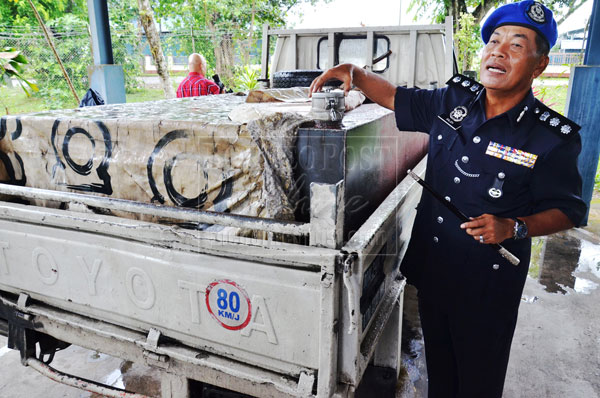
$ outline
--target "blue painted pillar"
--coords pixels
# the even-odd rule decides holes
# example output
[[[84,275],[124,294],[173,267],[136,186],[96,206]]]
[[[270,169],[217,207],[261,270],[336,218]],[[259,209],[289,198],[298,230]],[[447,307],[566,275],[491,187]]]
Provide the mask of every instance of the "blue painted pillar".
[[[91,87],[99,92],[107,104],[122,103],[126,103],[124,75],[122,66],[114,64],[108,14],[107,0],[87,0],[89,21],[91,30],[94,65],[87,68]]]
[[[591,17],[590,18],[590,25],[588,34],[588,38],[585,55],[584,62],[585,65],[591,65],[600,66],[600,5],[598,0],[594,0]]]
[[[584,61],[584,66],[577,66],[572,68],[567,98],[566,111],[567,116],[581,126],[582,149],[578,162],[579,170],[583,179],[583,198],[589,206],[591,202],[600,152],[600,102],[600,0],[594,0],[590,23],[589,33]],[[583,224],[587,225],[589,210]]]

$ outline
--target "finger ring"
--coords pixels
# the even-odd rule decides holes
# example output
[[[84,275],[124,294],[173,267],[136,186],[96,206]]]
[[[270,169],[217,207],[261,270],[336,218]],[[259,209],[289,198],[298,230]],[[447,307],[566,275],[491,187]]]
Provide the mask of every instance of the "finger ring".
[[[484,240],[483,235],[480,235],[479,240],[480,243],[484,243]]]

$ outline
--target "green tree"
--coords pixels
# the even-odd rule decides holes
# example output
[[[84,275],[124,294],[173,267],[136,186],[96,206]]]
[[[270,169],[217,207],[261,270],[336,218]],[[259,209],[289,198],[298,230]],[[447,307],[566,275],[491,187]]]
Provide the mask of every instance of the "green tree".
[[[89,85],[87,67],[92,64],[89,36],[87,32],[87,20],[72,14],[67,14],[46,22],[57,50],[75,90],[81,96],[86,91]],[[39,90],[38,94],[50,109],[65,107],[72,107],[74,103],[74,98],[50,47],[44,41],[44,45],[29,47],[29,58],[35,61],[35,67],[29,70],[28,75],[39,83]]]
[[[439,23],[444,21],[445,16],[452,16],[455,23],[455,32],[458,28],[458,23],[461,14],[470,13],[473,17],[476,25],[480,25],[481,21],[490,10],[502,5],[511,2],[506,0],[495,0],[491,1],[479,0],[411,0],[409,10],[416,10],[416,17],[431,16],[434,22]],[[545,0],[544,4],[552,10],[559,25],[569,16],[588,0]]]
[[[111,32],[111,38],[114,61],[114,63],[123,67],[125,78],[126,91],[130,93],[139,87],[139,83],[137,79],[141,74],[142,70],[140,63],[143,57],[142,52],[142,48],[144,44],[142,40],[142,32],[138,24],[139,14],[137,7],[136,0],[108,0],[109,19]]]
[[[233,79],[235,52],[237,48],[240,52],[240,58],[248,63],[250,50],[254,48],[261,33],[261,28],[264,23],[274,27],[284,26],[287,13],[292,7],[302,3],[315,4],[319,2],[327,2],[331,0],[157,0],[157,5],[155,9],[158,19],[162,18],[169,21],[175,27],[189,32],[194,29],[208,31],[208,36],[202,46],[205,50],[211,49],[212,54],[204,53],[209,61],[214,61],[215,70],[227,85],[232,85]]]
[[[471,14],[465,13],[460,15],[459,28],[454,36],[456,53],[458,59],[458,63],[460,71],[471,70],[474,56],[479,50],[483,44],[479,38],[479,34],[480,30],[478,25],[475,25],[474,18]]]
[[[137,0],[139,10],[141,25],[143,26],[150,49],[150,51],[155,62],[158,74],[160,78],[164,93],[167,98],[172,98],[176,96],[171,82],[167,63],[163,53],[160,37],[160,34],[157,29],[156,26],[153,8],[149,0]]]
[[[53,20],[65,15],[69,14],[79,18],[87,18],[87,5],[86,0],[34,0],[33,2],[43,20],[48,21]],[[2,0],[0,3],[0,25],[9,26],[24,26],[37,27],[38,23],[27,0]]]

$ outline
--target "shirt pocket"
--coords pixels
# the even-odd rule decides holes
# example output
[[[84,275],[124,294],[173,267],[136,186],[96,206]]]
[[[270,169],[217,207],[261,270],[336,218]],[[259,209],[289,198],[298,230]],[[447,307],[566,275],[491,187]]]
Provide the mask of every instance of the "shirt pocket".
[[[482,213],[488,213],[497,215],[514,216],[523,215],[523,208],[528,207],[532,200],[530,186],[532,175],[532,169],[504,160],[486,156],[482,169],[480,177],[473,192],[473,201],[478,204]]]
[[[431,142],[430,149],[428,154],[432,167],[436,170],[442,169],[448,166],[448,165],[451,160],[452,148],[455,144],[459,134],[451,128],[447,126],[442,122],[438,121],[438,127],[431,131]]]

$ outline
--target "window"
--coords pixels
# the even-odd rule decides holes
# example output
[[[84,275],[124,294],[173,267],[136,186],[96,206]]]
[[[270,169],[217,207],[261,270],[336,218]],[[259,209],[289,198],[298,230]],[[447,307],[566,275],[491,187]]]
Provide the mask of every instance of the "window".
[[[367,61],[365,57],[367,46],[367,41],[366,36],[347,36],[340,39],[336,51],[336,55],[339,63],[352,63],[362,67],[366,65]],[[317,68],[322,69],[327,69],[332,66],[329,61],[328,44],[328,38],[324,37],[319,40],[318,49]],[[388,52],[390,44],[388,38],[384,36],[375,36],[375,43],[373,57],[375,59]],[[389,65],[389,56],[373,65],[373,71],[381,73],[387,69]]]

